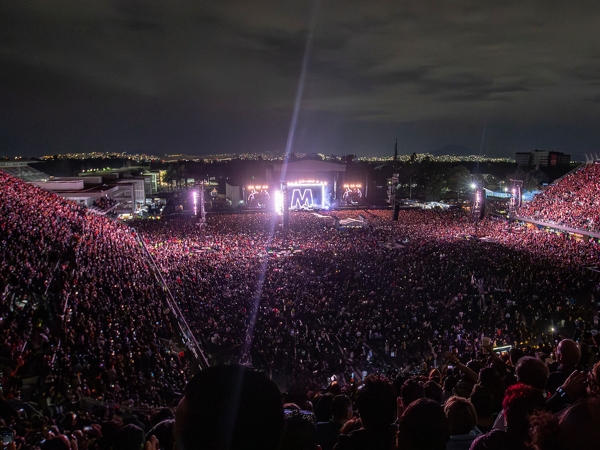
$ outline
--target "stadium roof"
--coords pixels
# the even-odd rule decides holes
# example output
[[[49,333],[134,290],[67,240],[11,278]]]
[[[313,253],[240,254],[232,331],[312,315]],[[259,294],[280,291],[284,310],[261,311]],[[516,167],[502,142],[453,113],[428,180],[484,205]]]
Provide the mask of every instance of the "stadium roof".
[[[31,162],[24,162],[10,161],[6,162],[2,161],[4,162],[0,162],[0,169],[6,173],[12,176],[20,179],[26,182],[34,182],[47,181],[50,176],[44,173],[27,165]]]

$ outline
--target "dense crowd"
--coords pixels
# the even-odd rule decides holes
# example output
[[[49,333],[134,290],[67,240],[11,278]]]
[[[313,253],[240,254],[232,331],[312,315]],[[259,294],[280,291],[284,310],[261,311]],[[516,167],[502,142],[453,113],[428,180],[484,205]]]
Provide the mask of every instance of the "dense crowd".
[[[511,345],[538,359],[552,359],[555,340],[567,337],[579,342],[581,368],[590,369],[596,361],[600,283],[585,267],[598,261],[599,244],[496,220],[485,220],[475,225],[461,211],[401,211],[398,223],[391,220],[391,211],[362,211],[362,228],[336,229],[334,220],[357,216],[357,212],[293,213],[288,231],[282,229],[281,219],[275,214],[214,215],[203,225],[195,217],[135,222],[132,228],[97,215],[1,173],[0,228],[3,249],[0,261],[2,389],[7,421],[24,444],[29,434],[48,440],[66,430],[78,446],[118,448],[117,432],[132,424],[146,432],[163,417],[152,418],[145,408],[171,405],[179,398],[189,374],[189,353],[180,351],[174,317],[142,242],[149,250],[182,313],[213,363],[239,361],[261,368],[286,391],[291,410],[314,407],[315,421],[330,417],[319,411],[320,389],[335,378],[361,412],[358,389],[372,373],[385,373],[394,383],[397,398],[407,384],[406,410],[411,383],[441,402],[455,394],[471,398],[474,384],[487,384],[494,393],[492,412],[498,413],[515,365],[508,360],[488,360],[488,338],[494,345]],[[68,422],[69,414],[86,410],[77,427]],[[47,418],[28,413],[33,406]],[[351,419],[349,426],[369,427]],[[495,372],[477,372],[489,365]],[[505,379],[502,390],[496,379]],[[439,376],[428,376],[439,368]]]
[[[86,396],[98,401],[145,403],[159,405],[168,404],[181,389],[185,378],[176,346],[177,336],[173,330],[173,318],[162,297],[162,292],[149,268],[146,256],[134,234],[128,227],[89,212],[85,209],[1,173],[2,199],[0,203],[0,226],[2,245],[0,263],[0,290],[2,294],[2,341],[1,354],[6,380],[2,382],[3,395],[8,398],[17,397],[26,400],[44,398],[39,407],[50,413]]]
[[[266,214],[214,216],[202,227],[194,219],[170,221],[139,222],[136,226],[146,241],[194,330],[214,356],[246,359],[286,378],[292,373],[295,380],[322,382],[324,373],[344,373],[349,380],[352,372],[395,367],[401,370],[416,370],[423,364],[436,365],[436,355],[455,350],[461,352],[478,349],[484,333],[503,344],[550,342],[552,326],[572,334],[595,328],[581,266],[596,261],[600,247],[594,242],[575,241],[566,236],[537,231],[499,221],[491,221],[475,226],[460,212],[403,211],[397,224],[391,221],[391,211],[365,212],[365,227],[357,230],[335,230],[333,218],[306,213],[293,214],[289,232],[283,232],[277,216]],[[357,213],[331,212],[340,218]],[[309,380],[316,372],[321,380]]]
[[[107,196],[106,196],[95,199],[92,206],[101,210],[107,210],[111,208],[117,204],[118,202],[114,199],[111,198]]]
[[[600,164],[586,164],[551,185],[529,203],[522,206],[518,211],[518,215],[523,217],[593,232],[600,232]]]

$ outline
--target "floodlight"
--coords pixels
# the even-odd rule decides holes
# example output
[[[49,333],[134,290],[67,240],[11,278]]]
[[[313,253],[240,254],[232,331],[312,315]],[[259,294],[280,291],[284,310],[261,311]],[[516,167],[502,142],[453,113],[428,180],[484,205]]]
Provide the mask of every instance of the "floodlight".
[[[274,201],[275,205],[275,209],[277,213],[282,213],[284,208],[284,197],[282,192],[280,191],[275,191],[275,196]]]

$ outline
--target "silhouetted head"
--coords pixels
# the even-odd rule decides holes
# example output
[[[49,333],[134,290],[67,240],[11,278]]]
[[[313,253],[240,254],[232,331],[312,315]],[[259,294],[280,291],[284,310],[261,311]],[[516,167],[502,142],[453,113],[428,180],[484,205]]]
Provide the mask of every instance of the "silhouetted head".
[[[352,404],[351,399],[347,396],[343,395],[339,395],[334,398],[332,402],[331,409],[332,415],[334,420],[340,422],[349,420],[352,416]]]
[[[523,350],[519,348],[511,348],[510,352],[509,352],[511,364],[512,363],[515,367],[519,360],[525,356],[525,354]]]
[[[396,414],[396,399],[395,392],[392,386],[386,378],[378,375],[370,375],[365,379],[365,383],[363,387],[360,391],[356,401],[356,405],[365,429],[387,429],[394,422]]]
[[[507,388],[503,403],[503,407],[507,432],[524,437],[529,434],[529,419],[534,411],[543,409],[545,405],[545,401],[542,390],[522,383],[518,383]]]
[[[312,412],[300,410],[285,410],[285,429],[281,445],[281,449],[292,450],[316,450],[317,446],[315,439],[316,421],[314,414]]]
[[[178,450],[199,450],[258,449],[278,449],[284,428],[284,418],[280,392],[275,383],[270,380],[262,373],[252,369],[237,365],[223,365],[201,370],[188,384],[176,412],[175,435]]]
[[[549,375],[549,371],[546,365],[540,359],[533,357],[527,357],[527,356],[520,359],[515,369],[516,375],[519,382],[533,387],[539,389],[545,389],[546,384]]]
[[[581,356],[581,351],[579,345],[575,341],[568,339],[564,339],[558,344],[556,352],[557,361],[565,368],[570,369],[574,369],[578,364],[580,360]]]
[[[567,410],[560,420],[559,433],[561,446],[563,450],[588,450],[597,449],[600,445],[600,402],[596,399],[592,399],[577,403]]]
[[[448,422],[446,417],[440,405],[436,402],[430,399],[422,398],[411,403],[402,415],[399,422],[398,443],[399,450],[444,450],[449,439]]]
[[[444,406],[444,412],[448,420],[449,430],[450,435],[460,435],[467,434],[477,425],[477,414],[473,405],[465,398],[455,396],[448,399]]]
[[[425,397],[441,403],[443,395],[443,390],[441,386],[433,380],[428,380],[423,386],[423,392]]]
[[[424,397],[424,393],[423,386],[419,382],[414,379],[408,379],[403,383],[401,390],[401,396],[402,404],[406,407],[412,403],[412,402]]]
[[[470,401],[476,411],[478,418],[483,418],[490,417],[494,411],[493,410],[494,397],[492,392],[490,388],[479,384],[476,384],[473,389],[471,394]]]

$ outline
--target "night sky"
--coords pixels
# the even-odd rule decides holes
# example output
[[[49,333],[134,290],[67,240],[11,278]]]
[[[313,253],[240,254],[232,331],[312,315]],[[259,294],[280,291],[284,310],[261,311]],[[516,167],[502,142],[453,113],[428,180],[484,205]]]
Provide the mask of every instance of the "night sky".
[[[434,152],[447,145],[464,146],[473,153],[486,155],[514,157],[514,152],[553,148],[583,160],[585,152],[600,152],[600,3],[592,1],[479,0],[475,1],[324,0],[315,2],[288,0],[142,0],[138,1],[4,0],[0,1],[0,156],[36,156],[72,152],[111,151],[161,155],[174,153],[201,154],[285,151],[307,47],[305,82],[292,150],[301,153],[392,155],[397,137],[400,153]]]

